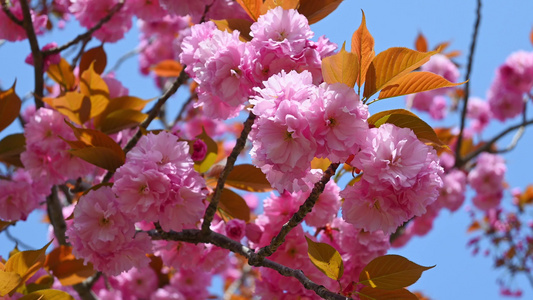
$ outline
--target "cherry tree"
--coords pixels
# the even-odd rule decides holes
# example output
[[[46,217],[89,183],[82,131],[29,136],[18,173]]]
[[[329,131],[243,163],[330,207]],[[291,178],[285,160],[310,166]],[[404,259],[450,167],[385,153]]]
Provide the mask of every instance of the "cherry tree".
[[[533,52],[515,52],[498,68],[486,100],[470,96],[469,86],[480,16],[481,1],[477,2],[477,15],[464,80],[453,59],[459,54],[444,43],[432,47],[421,33],[415,41],[415,49],[395,46],[378,53],[364,13],[347,46],[334,44],[326,36],[316,37],[309,25],[318,22],[336,9],[343,0],[241,0],[161,1],[119,0],[35,1],[1,0],[0,38],[7,42],[28,41],[30,46],[26,63],[34,67],[34,87],[28,104],[23,106],[15,85],[0,92],[0,132],[16,120],[23,130],[0,140],[0,160],[4,165],[0,179],[0,231],[25,221],[32,211],[44,210],[50,227],[50,242],[39,250],[15,251],[0,260],[0,296],[4,299],[66,298],[89,299],[207,299],[213,278],[222,278],[224,299],[415,299],[425,296],[406,290],[429,268],[397,255],[386,255],[390,248],[405,245],[414,236],[427,234],[440,210],[456,211],[463,205],[468,185],[474,192],[471,231],[477,233],[468,245],[479,251],[483,240],[491,241],[497,264],[512,274],[531,278],[532,227],[526,220],[533,199],[532,188],[512,190],[514,212],[501,205],[505,190],[506,163],[501,154],[514,148],[527,125],[533,123],[525,114],[533,86]],[[142,34],[138,49],[140,73],[152,77],[162,93],[155,100],[135,97],[109,70],[105,45],[122,41],[135,19]],[[73,17],[87,30],[61,46],[55,43],[41,45],[39,36],[66,24]],[[458,128],[432,127],[414,112],[441,121],[451,109],[460,112]],[[369,107],[378,101],[405,95],[406,108],[369,113]],[[521,115],[521,123],[509,126],[488,140],[480,136],[492,119],[503,122]],[[171,119],[166,111],[179,88],[188,89],[189,95]],[[513,143],[504,149],[497,144],[502,137],[516,131]],[[520,295],[502,283],[502,294]],[[92,39],[100,41],[100,46],[86,49]],[[256,194],[270,192],[263,200]]]

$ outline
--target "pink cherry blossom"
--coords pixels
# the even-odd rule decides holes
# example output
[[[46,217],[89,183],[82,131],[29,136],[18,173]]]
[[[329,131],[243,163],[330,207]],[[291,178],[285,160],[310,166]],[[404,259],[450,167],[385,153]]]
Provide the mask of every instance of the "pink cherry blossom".
[[[246,226],[246,222],[242,220],[236,219],[232,219],[227,222],[225,230],[228,237],[234,240],[239,241],[245,236]]]
[[[523,93],[519,91],[505,88],[499,76],[497,76],[487,93],[487,100],[489,104],[492,115],[497,119],[503,122],[507,119],[516,117],[523,111],[525,102],[524,101]]]
[[[49,66],[55,64],[59,64],[61,60],[61,57],[59,53],[54,54],[50,55],[44,57],[43,66],[43,70],[46,71],[48,70]],[[54,41],[43,46],[42,51],[45,51],[54,48],[58,46]],[[33,66],[34,65],[33,56],[31,53],[26,57],[25,62]]]
[[[0,39],[4,39],[12,42],[26,39],[27,38],[25,30],[23,27],[16,24],[2,11],[0,14]],[[31,17],[34,30],[37,35],[43,34],[47,24],[48,20],[48,16],[46,14],[38,15],[31,9]],[[14,0],[8,2],[8,6],[11,12],[17,19],[21,20],[23,19],[23,15],[19,0]],[[9,7],[10,3],[12,7]]]
[[[0,179],[0,189],[2,192],[0,195],[0,219],[7,221],[25,220],[32,211],[40,206],[40,203],[45,202],[45,197],[49,192],[49,190],[40,190],[37,185],[33,183],[33,181],[28,173],[22,169],[18,169],[13,175],[12,180],[8,180]]]
[[[463,203],[465,199],[466,185],[466,177],[465,173],[459,170],[454,169],[450,173],[443,175],[443,186],[440,190],[438,201],[443,207],[447,208],[453,212],[460,208]]]
[[[513,53],[507,58],[505,63],[496,71],[506,89],[519,92],[520,93],[528,93],[533,87],[533,52],[519,51]]]
[[[476,97],[471,97],[468,102],[467,113],[467,118],[471,119],[470,123],[470,127],[473,131],[477,133],[481,133],[486,127],[490,121],[492,117],[492,113],[488,102]]]

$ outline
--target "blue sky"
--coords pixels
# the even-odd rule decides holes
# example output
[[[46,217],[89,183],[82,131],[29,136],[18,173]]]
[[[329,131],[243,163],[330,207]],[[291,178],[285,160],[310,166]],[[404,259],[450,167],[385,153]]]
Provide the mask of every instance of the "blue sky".
[[[376,53],[394,46],[413,47],[418,32],[422,32],[432,46],[445,41],[451,41],[451,49],[462,51],[463,55],[456,59],[462,66],[460,74],[463,78],[475,14],[475,1],[454,0],[450,1],[409,0],[399,1],[365,1],[345,0],[334,13],[312,27],[317,37],[323,34],[340,45],[346,40],[349,46],[352,33],[359,26],[362,8],[365,12],[368,27],[375,40]],[[437,266],[423,274],[422,278],[410,289],[422,291],[432,299],[506,299],[499,296],[496,278],[503,273],[492,268],[492,259],[481,256],[472,257],[466,245],[470,235],[466,234],[469,218],[463,207],[453,215],[443,210],[434,225],[434,229],[428,236],[413,239],[404,249],[390,251],[402,255],[419,264]],[[533,26],[533,1],[523,0],[508,1],[483,1],[481,27],[471,80],[471,95],[483,98],[493,78],[495,69],[513,52],[520,49],[532,52],[529,34]],[[28,41],[5,43],[0,48],[0,86],[5,90],[17,79],[17,92],[21,97],[32,89],[32,68],[22,62],[29,51]],[[533,161],[528,160],[533,138],[528,129],[516,150],[504,156],[508,164],[507,180],[511,186],[524,187],[533,181],[530,176],[524,176],[531,169]],[[125,62],[117,73],[117,77],[129,88],[130,94],[143,98],[153,98],[159,95],[151,78],[138,75],[138,61],[134,58]],[[33,214],[28,222],[18,224],[11,232],[33,247],[40,248],[46,243],[46,227],[35,227],[42,215]],[[134,48],[138,41],[138,32],[134,29],[127,34],[126,40],[116,44],[105,44],[110,66],[121,56]],[[40,45],[53,41],[62,44],[81,31],[75,21],[68,24],[67,29],[58,33],[40,37]],[[373,113],[380,110],[404,107],[404,98],[394,98],[379,102],[369,108]],[[523,299],[533,299],[533,289],[524,278],[519,278],[513,283],[513,287],[523,287],[524,293]],[[5,256],[14,245],[0,233],[0,255]],[[484,134],[484,138],[490,138],[494,132],[499,132],[506,125],[495,121]],[[8,134],[22,131],[16,123],[0,133],[0,139]],[[450,116],[442,125],[459,125],[458,116]],[[186,91],[180,91],[171,101],[179,105]]]

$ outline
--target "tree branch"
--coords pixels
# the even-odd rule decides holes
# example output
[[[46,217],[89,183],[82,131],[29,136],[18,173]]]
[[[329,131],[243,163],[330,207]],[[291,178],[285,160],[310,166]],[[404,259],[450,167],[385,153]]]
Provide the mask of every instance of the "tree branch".
[[[476,46],[477,40],[481,17],[481,7],[482,5],[481,0],[477,0],[476,19],[475,18],[474,30],[471,42],[469,55],[468,58],[467,71],[465,77],[466,82],[464,92],[463,105],[461,113],[460,127],[460,131],[457,142],[456,146],[455,157],[455,167],[459,167],[465,164],[462,157],[460,150],[462,146],[465,123],[466,119],[467,107],[469,97],[470,89],[470,80],[471,72],[473,64],[475,48]]]
[[[320,195],[324,190],[325,186],[333,175],[334,175],[340,163],[332,163],[325,172],[322,177],[321,180],[315,183],[313,190],[309,196],[287,223],[283,225],[277,236],[273,238],[270,244],[260,249],[257,256],[257,259],[261,260],[265,257],[272,255],[282,244],[284,242],[287,235],[292,229],[302,222],[306,215],[311,211]]]
[[[153,230],[147,233],[155,240],[182,241],[192,243],[209,243],[241,255],[247,258],[250,265],[257,267],[266,267],[275,270],[282,275],[296,278],[307,289],[311,290],[324,299],[333,300],[349,300],[350,298],[332,292],[323,286],[315,283],[305,276],[301,270],[296,270],[267,259],[257,259],[258,255],[251,249],[221,234],[210,231],[206,233],[197,229],[187,229],[180,232],[158,232]]]
[[[72,40],[61,46],[49,49],[42,52],[45,56],[59,53],[64,50],[74,45],[83,40],[90,38],[93,33],[99,29],[112,18],[114,14],[118,12],[124,5],[124,0],[120,0],[109,12],[106,16],[99,21],[96,25],[91,28],[86,32],[77,36],[77,37]]]
[[[7,1],[5,0],[1,0],[2,9],[11,21],[20,26],[23,27],[23,20],[18,19],[11,11],[7,5]]]
[[[202,225],[202,232],[207,235],[210,231],[210,226],[216,212],[222,191],[224,187],[226,179],[232,170],[239,154],[240,154],[244,147],[245,146],[248,135],[255,120],[256,116],[250,111],[249,115],[247,119],[244,123],[243,129],[240,136],[237,140],[235,145],[231,153],[227,159],[226,164],[218,179],[217,184],[210,202],[205,212]]]

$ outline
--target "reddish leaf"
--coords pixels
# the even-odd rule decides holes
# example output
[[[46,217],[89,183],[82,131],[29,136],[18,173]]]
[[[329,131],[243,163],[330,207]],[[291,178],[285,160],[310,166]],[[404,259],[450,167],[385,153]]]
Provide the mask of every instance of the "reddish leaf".
[[[105,69],[107,62],[107,57],[106,53],[103,48],[103,45],[96,47],[86,51],[81,57],[79,67],[79,74],[81,74],[90,67],[93,62],[94,64],[94,71],[99,74],[102,74]]]
[[[253,23],[251,21],[242,19],[225,19],[221,20],[212,20],[215,24],[219,30],[224,31],[233,32],[234,30],[238,30],[240,35],[240,39],[244,42],[249,41],[253,38],[250,35],[250,27]]]
[[[447,80],[443,77],[434,73],[428,72],[413,72],[405,75],[394,82],[394,83],[384,87],[380,93],[378,99],[382,99],[427,91],[441,88],[457,86],[466,83],[453,83]]]
[[[85,265],[83,259],[77,259],[72,253],[72,246],[61,246],[48,253],[45,264],[45,268],[53,274],[60,281],[63,286],[73,285],[84,281],[95,273],[91,263]]]
[[[325,57],[322,61],[322,74],[324,78],[324,81],[330,84],[335,83],[343,83],[352,88],[354,87],[359,72],[358,68],[359,68],[357,57],[355,54],[345,51],[345,44],[343,44],[342,49],[337,53],[331,56]]]
[[[61,57],[61,60],[59,64],[50,65],[47,71],[47,75],[53,80],[57,83],[61,85],[66,91],[71,91],[74,89],[76,82],[76,78],[72,72],[71,67],[65,59]]]
[[[18,96],[15,92],[16,81],[9,90],[4,91],[0,91],[0,132],[7,127],[18,117],[20,110],[22,102]]]
[[[333,12],[340,4],[344,0],[300,0],[300,5],[298,8],[298,12],[304,15],[309,20],[309,24],[313,24],[321,20]]]
[[[428,50],[428,44],[426,39],[422,33],[420,32],[417,37],[415,43],[415,49],[420,52],[427,52]]]
[[[243,190],[254,192],[264,192],[271,191],[272,189],[271,185],[266,178],[265,174],[258,168],[252,165],[248,164],[243,164],[235,166],[228,176],[226,181],[226,185]]]
[[[236,1],[245,11],[250,17],[252,20],[257,21],[258,18],[260,14],[262,3],[263,5],[263,0],[236,0]]]
[[[100,126],[101,131],[107,134],[115,133],[121,130],[138,126],[142,122],[147,118],[147,114],[141,112],[136,110],[128,109],[121,109],[123,110],[118,110],[106,116],[106,117],[102,122]]]
[[[25,149],[25,139],[24,134],[20,133],[16,134],[9,135],[3,138],[0,142],[0,161],[5,163],[20,167],[25,167],[20,160],[20,155]]]
[[[351,52],[355,54],[357,57],[359,65],[359,72],[357,80],[357,83],[359,87],[365,82],[366,73],[375,55],[374,46],[374,40],[372,36],[369,32],[366,26],[366,20],[363,10],[361,23],[359,27],[352,36],[351,45]]]
[[[399,300],[397,299],[406,300],[418,300],[417,296],[405,289],[386,290],[377,288],[368,287],[364,287],[356,293],[359,294],[361,300],[377,300],[375,299],[384,300]]]
[[[247,204],[245,200],[239,195],[232,191],[224,188],[220,197],[219,207],[232,218],[236,218],[249,222],[250,220],[250,209]]]
[[[261,15],[265,14],[268,10],[272,9],[279,6],[286,10],[291,9],[296,9],[300,6],[300,1],[298,0],[265,0],[261,8]]]
[[[162,61],[158,63],[153,67],[151,69],[157,76],[162,77],[179,77],[183,68],[180,63],[176,61],[171,59],[167,59]]]

